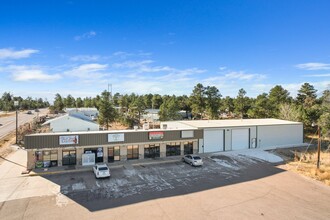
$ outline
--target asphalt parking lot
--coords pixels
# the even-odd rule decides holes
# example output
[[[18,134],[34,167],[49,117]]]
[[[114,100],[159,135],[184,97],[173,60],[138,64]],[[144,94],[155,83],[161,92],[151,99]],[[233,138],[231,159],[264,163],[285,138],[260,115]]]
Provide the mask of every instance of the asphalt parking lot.
[[[170,163],[154,165],[137,165],[133,166],[129,164],[123,166],[123,167],[111,169],[111,178],[101,179],[96,179],[93,172],[84,172],[63,174],[44,176],[49,180],[59,185],[61,193],[92,211],[116,207],[153,199],[191,193],[226,185],[263,177],[281,172],[282,171],[265,162],[247,157],[238,155],[234,157],[230,157],[222,155],[218,155],[204,158],[204,165],[201,167],[193,167],[179,160]]]

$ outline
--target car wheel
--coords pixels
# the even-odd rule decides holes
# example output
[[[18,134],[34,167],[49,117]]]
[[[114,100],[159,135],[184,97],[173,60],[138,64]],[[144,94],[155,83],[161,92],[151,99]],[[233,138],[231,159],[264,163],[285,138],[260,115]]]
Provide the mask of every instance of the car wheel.
[[[190,165],[193,166],[192,162],[190,162]]]

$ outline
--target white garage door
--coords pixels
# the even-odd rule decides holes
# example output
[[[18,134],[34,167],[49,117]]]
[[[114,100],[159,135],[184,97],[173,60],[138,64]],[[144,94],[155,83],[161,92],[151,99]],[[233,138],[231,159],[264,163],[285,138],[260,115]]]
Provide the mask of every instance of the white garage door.
[[[222,129],[205,129],[204,132],[204,152],[210,152],[223,151],[224,137],[224,130]]]
[[[232,150],[247,149],[249,148],[249,129],[233,129],[232,132]]]

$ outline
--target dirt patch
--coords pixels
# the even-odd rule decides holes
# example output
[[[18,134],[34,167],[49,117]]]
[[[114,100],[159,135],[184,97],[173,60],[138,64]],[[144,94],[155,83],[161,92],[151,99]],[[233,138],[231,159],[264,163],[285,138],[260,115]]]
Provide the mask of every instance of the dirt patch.
[[[276,153],[280,155],[286,159],[286,169],[300,174],[322,182],[329,186],[330,186],[330,152],[329,148],[325,149],[323,148],[320,155],[320,167],[321,168],[317,169],[317,150],[315,146],[308,148],[306,147],[294,148],[280,149],[276,149]]]
[[[13,150],[11,146],[11,145],[15,143],[15,136],[14,134],[10,134],[6,136],[6,137],[1,140],[0,141],[0,164],[2,163],[4,159],[3,158],[7,157]]]

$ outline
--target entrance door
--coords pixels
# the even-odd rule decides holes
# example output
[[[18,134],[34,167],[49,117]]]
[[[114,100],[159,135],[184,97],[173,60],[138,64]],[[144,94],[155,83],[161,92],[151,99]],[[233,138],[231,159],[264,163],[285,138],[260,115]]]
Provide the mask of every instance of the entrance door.
[[[93,153],[95,156],[95,162],[98,163],[102,163],[103,161],[103,148],[101,147],[97,148],[86,148],[84,149],[84,153]]]
[[[62,159],[63,165],[76,165],[76,150],[63,150],[63,155]]]
[[[108,150],[108,162],[120,161],[120,146],[116,146],[112,147],[109,147]]]

